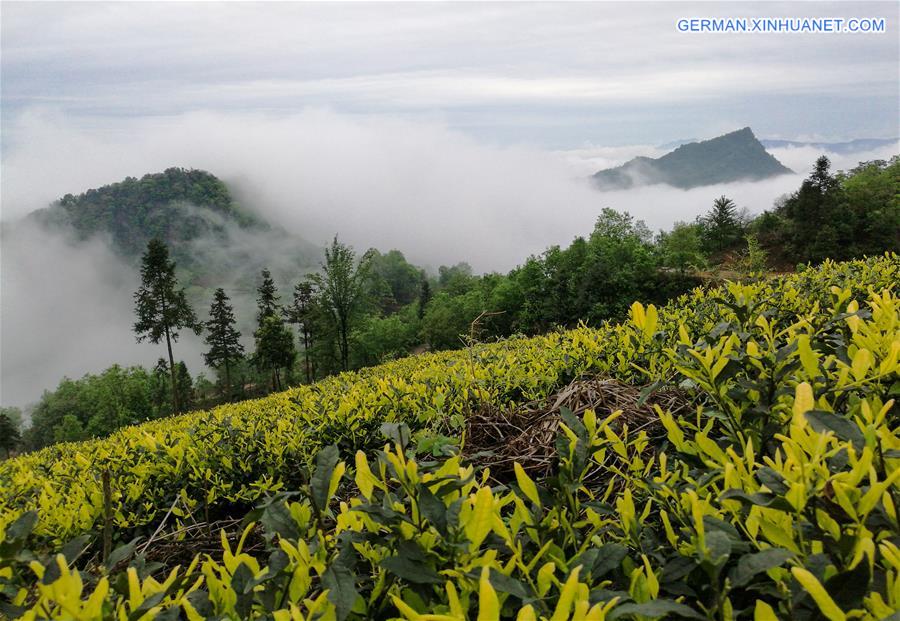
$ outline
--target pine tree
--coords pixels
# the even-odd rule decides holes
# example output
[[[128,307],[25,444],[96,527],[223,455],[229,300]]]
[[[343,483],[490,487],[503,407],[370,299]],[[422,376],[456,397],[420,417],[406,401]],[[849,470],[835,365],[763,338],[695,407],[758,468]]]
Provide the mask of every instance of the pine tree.
[[[135,294],[135,309],[138,319],[134,326],[138,343],[149,339],[151,343],[158,344],[164,336],[167,347],[172,384],[173,409],[176,414],[180,412],[177,387],[176,372],[172,346],[172,341],[177,341],[180,329],[188,329],[199,335],[202,331],[202,327],[186,300],[184,289],[179,289],[175,273],[175,262],[169,260],[168,248],[160,239],[153,239],[148,244],[146,253],[142,257],[141,273],[142,285]]]
[[[280,298],[278,295],[276,286],[269,270],[264,268],[261,273],[263,281],[257,289],[258,295],[257,301],[259,312],[256,318],[260,324],[265,317],[273,316],[278,314],[280,306],[278,302]]]
[[[421,281],[417,313],[420,320],[424,318],[426,308],[428,303],[432,297],[431,287],[427,276],[423,270],[420,275]]]
[[[787,199],[779,210],[785,221],[785,238],[788,254],[795,261],[817,263],[831,256],[839,256],[842,249],[850,246],[853,240],[851,217],[843,207],[842,190],[839,181],[830,171],[830,163],[827,157],[822,156],[817,159],[813,172],[802,184],[800,189],[794,193]]]
[[[204,355],[205,363],[213,368],[218,369],[224,367],[225,375],[225,390],[226,398],[230,401],[232,397],[231,384],[231,365],[243,356],[245,347],[239,341],[241,334],[235,327],[236,321],[234,315],[233,308],[229,303],[229,299],[222,288],[218,288],[215,292],[213,301],[210,308],[210,318],[206,323],[207,334],[205,341],[210,348]]]
[[[272,374],[272,390],[279,390],[282,385],[280,373],[281,368],[290,367],[293,363],[296,353],[291,332],[285,327],[281,314],[277,289],[268,269],[264,269],[261,274],[262,282],[257,289],[258,295],[257,302],[259,311],[257,316],[258,327],[254,335],[256,342],[256,349],[253,360],[259,370],[269,370]]]
[[[17,447],[21,438],[18,427],[12,419],[4,412],[0,412],[0,446],[5,452],[6,458],[10,457],[11,451]]]
[[[166,416],[172,413],[169,409],[171,398],[171,378],[168,365],[164,358],[159,358],[150,376],[150,397],[154,410],[154,417],[157,418]]]
[[[272,387],[275,391],[282,389],[280,369],[292,367],[296,354],[291,333],[286,327],[279,316],[267,316],[262,319],[259,329],[255,332],[256,344],[256,351],[254,355],[254,361],[258,369],[271,371]]]
[[[712,209],[701,219],[705,239],[708,251],[712,253],[719,253],[728,251],[741,242],[743,233],[737,211],[737,207],[733,200],[723,196],[715,199]]]
[[[193,380],[184,361],[179,361],[176,365],[176,372],[178,399],[185,411],[190,410],[194,404],[194,397]]]
[[[311,282],[305,281],[295,285],[293,304],[284,310],[287,322],[298,326],[304,353],[305,372],[307,383],[311,383],[314,376],[314,370],[311,358],[311,350],[313,343],[313,328],[315,308],[315,287]]]

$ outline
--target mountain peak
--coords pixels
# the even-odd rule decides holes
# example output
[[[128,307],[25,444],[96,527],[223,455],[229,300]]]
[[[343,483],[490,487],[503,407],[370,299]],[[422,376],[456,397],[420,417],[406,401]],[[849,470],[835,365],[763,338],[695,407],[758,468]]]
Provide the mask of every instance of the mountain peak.
[[[206,171],[173,167],[159,173],[147,174],[139,179],[132,177],[75,195],[67,194],[50,206],[31,215],[42,224],[68,230],[76,239],[84,240],[98,233],[108,235],[114,249],[122,255],[130,258],[139,257],[151,237],[158,237],[171,244],[178,244],[212,232],[222,233],[225,226],[232,224],[240,228],[266,226],[258,218],[240,208],[233,199],[226,185],[214,175]]]
[[[683,144],[660,158],[635,158],[617,168],[602,170],[593,175],[594,182],[603,189],[622,189],[639,185],[666,184],[683,189],[744,180],[759,180],[792,172],[766,151],[749,126],[708,140]]]

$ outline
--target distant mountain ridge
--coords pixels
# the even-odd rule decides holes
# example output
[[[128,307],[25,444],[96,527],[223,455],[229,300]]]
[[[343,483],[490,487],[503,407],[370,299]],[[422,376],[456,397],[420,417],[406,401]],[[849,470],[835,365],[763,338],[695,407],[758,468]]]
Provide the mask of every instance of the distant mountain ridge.
[[[749,127],[708,140],[681,145],[671,152],[658,158],[637,157],[616,168],[601,170],[591,177],[600,189],[625,189],[642,185],[665,184],[682,189],[746,180],[755,181],[793,172],[768,153]]]
[[[849,154],[872,150],[887,146],[892,146],[896,145],[900,142],[900,138],[864,138],[841,142],[825,142],[795,141],[772,139],[765,139],[760,141],[765,148],[811,147],[839,154]]]

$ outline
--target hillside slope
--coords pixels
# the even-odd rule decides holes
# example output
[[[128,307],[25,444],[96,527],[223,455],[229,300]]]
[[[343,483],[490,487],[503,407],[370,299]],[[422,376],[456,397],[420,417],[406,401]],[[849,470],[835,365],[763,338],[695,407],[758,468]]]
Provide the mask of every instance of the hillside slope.
[[[894,399],[900,371],[900,299],[892,289],[900,276],[900,256],[822,265],[792,276],[692,292],[660,309],[634,304],[627,322],[407,359],[252,401],[126,429],[106,440],[57,446],[0,464],[0,600],[4,614],[30,619],[174,618],[375,619],[612,621],[616,619],[884,619],[900,608],[897,495],[900,490],[900,440]],[[589,404],[580,406],[557,390],[577,377],[591,377]],[[501,432],[491,442],[446,452],[463,433],[472,442],[485,427]],[[60,556],[37,559],[26,549],[61,549]],[[517,449],[504,432],[520,431],[528,441]],[[88,537],[57,547],[78,532]]]
[[[681,145],[671,152],[659,158],[637,157],[616,168],[602,170],[594,174],[592,178],[596,185],[602,189],[624,189],[640,185],[667,184],[681,189],[738,181],[755,181],[793,172],[766,151],[748,126],[740,130],[708,140]]]
[[[99,471],[112,466],[118,474],[117,523],[122,528],[152,523],[182,488],[192,494],[200,490],[224,502],[252,502],[280,484],[298,484],[297,463],[310,463],[319,448],[338,441],[347,451],[380,446],[379,426],[386,421],[404,421],[417,428],[460,429],[464,415],[484,403],[502,406],[539,399],[584,373],[609,375],[630,383],[649,382],[673,372],[670,362],[633,346],[637,328],[631,322],[529,338],[513,339],[468,350],[425,354],[333,377],[266,397],[126,428],[103,440],[56,445],[0,464],[0,525],[27,509],[37,509],[41,517],[38,532],[57,540],[92,530],[102,517]],[[753,312],[787,319],[813,310],[823,317],[832,303],[832,287],[847,288],[850,297],[864,307],[870,288],[880,289],[900,281],[900,257],[893,255],[875,260],[825,264],[818,268],[747,288],[756,298],[748,301],[740,288],[720,287],[683,296],[669,303],[659,315],[660,347],[673,345],[679,340],[678,325],[684,325],[690,334],[704,336],[735,313],[731,305],[753,303]]]

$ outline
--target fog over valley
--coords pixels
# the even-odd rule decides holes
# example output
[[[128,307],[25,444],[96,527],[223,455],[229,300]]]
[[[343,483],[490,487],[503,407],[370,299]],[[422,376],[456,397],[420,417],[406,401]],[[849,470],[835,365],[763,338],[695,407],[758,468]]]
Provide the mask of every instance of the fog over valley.
[[[681,190],[662,185],[603,192],[591,186],[588,175],[640,155],[657,157],[667,150],[652,146],[586,147],[563,151],[477,139],[439,123],[344,114],[314,108],[290,116],[209,112],[150,119],[116,119],[101,127],[84,127],[50,111],[35,111],[19,118],[8,131],[3,170],[2,319],[2,403],[23,405],[66,376],[74,378],[115,363],[154,365],[162,350],[133,342],[133,294],[140,280],[135,265],[124,264],[101,238],[74,245],[21,219],[64,195],[175,166],[204,169],[224,179],[241,205],[313,245],[323,247],[335,233],[358,249],[401,250],[409,260],[430,270],[466,260],[476,272],[506,271],[553,244],[567,245],[575,236],[588,234],[603,206],[626,212],[645,221],[652,230],[667,229],[676,221],[694,221],[723,193],[754,214],[771,207],[778,198],[796,189],[821,151],[811,147],[774,149],[769,152],[796,173],[765,180]],[[215,253],[275,256],[270,237],[233,232],[228,247],[197,245],[197,252],[215,263]],[[190,333],[182,335],[178,353],[195,373],[202,370],[202,341]],[[886,147],[878,151],[845,155],[829,154],[838,170],[855,166],[859,161],[890,157],[896,148]],[[230,288],[252,317],[252,296],[236,285]],[[195,309],[204,317],[206,306]]]

